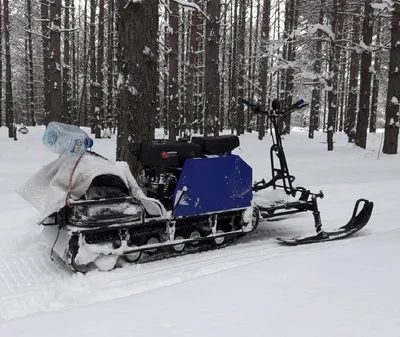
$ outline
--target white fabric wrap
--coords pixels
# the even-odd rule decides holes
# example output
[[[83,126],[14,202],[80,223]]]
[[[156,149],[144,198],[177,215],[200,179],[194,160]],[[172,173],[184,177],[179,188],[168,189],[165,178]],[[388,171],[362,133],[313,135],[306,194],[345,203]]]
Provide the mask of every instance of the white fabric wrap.
[[[76,163],[79,157],[63,155],[48,164],[41,169],[20,187],[16,191],[20,196],[37,209],[40,213],[38,223],[41,223],[50,215],[58,211],[65,206],[67,197],[71,174]],[[131,173],[126,162],[113,162],[95,155],[85,154],[80,160],[72,176],[72,180],[71,189],[69,193],[72,200],[77,200],[83,196],[89,187],[93,179],[100,175],[114,175],[119,177],[123,181],[130,191],[132,196],[140,201],[150,215],[164,218],[168,217],[168,213],[159,201],[151,198],[146,197]]]

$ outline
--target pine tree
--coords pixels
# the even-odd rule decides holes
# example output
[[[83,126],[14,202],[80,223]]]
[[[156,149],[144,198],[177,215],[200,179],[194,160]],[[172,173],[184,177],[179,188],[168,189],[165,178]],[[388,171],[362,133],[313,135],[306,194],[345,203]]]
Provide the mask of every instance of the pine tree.
[[[143,2],[131,2],[127,4],[125,0],[117,0],[118,14],[117,20],[118,40],[118,47],[117,54],[119,78],[118,82],[120,94],[117,147],[116,154],[117,160],[127,161],[134,176],[138,173],[140,168],[131,151],[131,142],[154,139],[155,127],[156,96],[158,88],[159,76],[157,63],[158,55],[157,35],[158,31],[158,0],[147,0]]]

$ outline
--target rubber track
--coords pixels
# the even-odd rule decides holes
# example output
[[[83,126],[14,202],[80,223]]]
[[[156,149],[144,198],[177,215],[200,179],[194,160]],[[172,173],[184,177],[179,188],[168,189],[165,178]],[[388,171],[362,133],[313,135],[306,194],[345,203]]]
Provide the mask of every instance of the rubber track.
[[[200,253],[210,251],[226,248],[226,247],[231,245],[236,242],[239,238],[246,236],[240,233],[239,235],[225,239],[224,243],[220,245],[210,244],[204,244],[197,247],[193,246],[189,248],[185,248],[183,252],[175,252],[171,247],[168,252],[162,252],[151,255],[144,254],[147,256],[142,256],[137,264],[143,264],[162,260],[166,260],[178,257]],[[130,264],[136,264],[134,263],[127,263]]]

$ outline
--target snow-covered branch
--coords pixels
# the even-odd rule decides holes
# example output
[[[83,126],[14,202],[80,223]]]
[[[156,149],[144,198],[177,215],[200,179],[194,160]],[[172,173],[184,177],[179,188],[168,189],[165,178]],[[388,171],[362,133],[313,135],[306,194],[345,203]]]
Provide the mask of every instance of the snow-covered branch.
[[[208,17],[206,13],[196,4],[195,3],[184,0],[172,0],[184,7],[190,8],[199,12],[208,20]]]

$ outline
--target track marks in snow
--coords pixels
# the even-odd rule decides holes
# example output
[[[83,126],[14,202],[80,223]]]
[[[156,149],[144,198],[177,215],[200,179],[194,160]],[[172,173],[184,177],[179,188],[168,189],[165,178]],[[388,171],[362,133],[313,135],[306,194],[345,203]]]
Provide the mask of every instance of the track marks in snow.
[[[26,254],[14,256],[8,255],[0,256],[0,316],[6,319],[21,317],[43,311],[59,310],[104,301],[125,297],[183,282],[233,268],[273,258],[277,258],[297,254],[303,255],[332,246],[347,244],[377,233],[373,230],[348,239],[327,244],[319,244],[294,247],[279,246],[275,239],[276,236],[291,236],[312,230],[312,218],[305,215],[304,219],[292,219],[279,222],[262,222],[256,231],[241,239],[233,245],[223,249],[199,253],[138,265],[128,265],[110,272],[91,272],[86,275],[74,274],[68,271],[59,261],[50,259],[48,249],[40,249],[30,256]]]
[[[262,237],[253,238],[253,242],[236,243],[235,245],[220,250],[198,253],[149,263],[141,265],[128,265],[110,272],[91,272],[86,275],[69,273],[58,261],[51,261],[48,255],[0,259],[0,316],[6,319],[21,317],[41,311],[50,311],[72,307],[124,297],[182,282],[269,258],[275,256],[282,247],[277,246],[275,239],[270,235],[266,237],[268,230],[264,229]],[[281,230],[273,230],[274,234]]]
[[[30,256],[2,259],[0,259],[0,294],[7,290],[14,290],[20,288],[24,288],[54,281],[60,278],[63,274],[68,275],[67,271],[59,266],[56,261],[51,261],[49,256],[42,256]]]
[[[294,247],[286,247],[278,245],[274,239],[266,236],[267,229],[263,229],[263,237],[254,235],[253,241],[239,243],[220,250],[205,252],[139,265],[128,265],[110,272],[91,272],[86,275],[76,274],[70,274],[56,261],[52,261],[46,256],[39,256],[30,260],[26,258],[6,260],[0,261],[0,271],[4,289],[0,289],[0,315],[5,319],[10,319],[36,313],[42,311],[60,310],[73,307],[130,296],[163,287],[183,282],[241,266],[269,259],[298,254],[309,254],[315,251],[326,248],[325,244]],[[345,244],[351,240],[344,240],[335,244]]]

